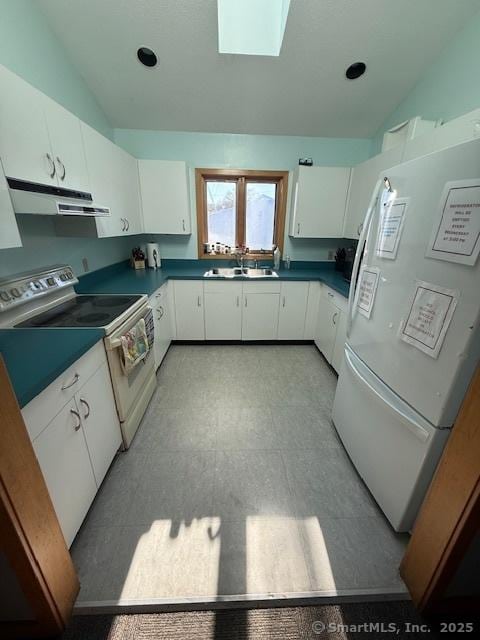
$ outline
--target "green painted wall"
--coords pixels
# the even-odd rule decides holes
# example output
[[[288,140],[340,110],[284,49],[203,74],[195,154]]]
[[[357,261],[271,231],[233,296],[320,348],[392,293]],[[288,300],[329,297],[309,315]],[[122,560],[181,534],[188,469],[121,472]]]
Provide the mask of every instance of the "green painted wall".
[[[0,63],[7,67],[111,139],[114,134],[106,116],[80,74],[70,61],[66,52],[49,25],[35,0],[0,0]]]
[[[413,116],[419,115],[427,119],[447,121],[480,107],[480,14],[479,12],[447,46],[410,93],[398,106],[379,129],[374,139],[372,150],[374,154],[380,150],[384,131]]]
[[[312,157],[316,165],[352,166],[371,156],[371,139],[343,139],[285,136],[271,136],[207,133],[171,132],[115,129],[114,138],[117,143],[138,158],[147,159],[180,160],[186,161],[190,168],[201,167],[224,167],[273,170],[291,170],[296,166],[300,157]],[[159,236],[151,239],[159,242],[162,255],[166,258],[197,258],[195,198],[193,175],[190,176],[193,231],[192,236]],[[336,249],[342,241],[335,239],[321,240],[291,239],[286,232],[284,254],[295,260],[326,260],[329,249]],[[287,231],[289,222],[289,211],[287,211]]]

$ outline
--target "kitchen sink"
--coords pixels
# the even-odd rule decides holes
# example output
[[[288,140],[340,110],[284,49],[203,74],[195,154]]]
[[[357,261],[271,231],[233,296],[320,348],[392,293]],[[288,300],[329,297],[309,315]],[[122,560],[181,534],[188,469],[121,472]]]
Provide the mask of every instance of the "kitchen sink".
[[[244,277],[251,278],[274,277],[278,277],[278,274],[273,269],[269,268],[232,267],[230,268],[213,268],[205,273],[205,277],[222,277],[227,278]]]

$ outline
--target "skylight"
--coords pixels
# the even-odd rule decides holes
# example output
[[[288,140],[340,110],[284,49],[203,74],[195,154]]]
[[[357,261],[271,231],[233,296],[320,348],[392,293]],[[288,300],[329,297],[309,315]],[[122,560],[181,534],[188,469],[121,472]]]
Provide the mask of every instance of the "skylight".
[[[290,0],[217,0],[218,6],[219,53],[270,56],[279,56],[282,44],[290,4]]]

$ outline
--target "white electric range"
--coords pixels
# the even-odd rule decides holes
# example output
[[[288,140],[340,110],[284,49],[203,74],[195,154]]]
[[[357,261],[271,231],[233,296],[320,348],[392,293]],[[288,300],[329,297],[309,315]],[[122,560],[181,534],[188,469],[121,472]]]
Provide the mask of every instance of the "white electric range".
[[[77,295],[73,286],[79,282],[69,265],[55,265],[38,271],[21,273],[0,280],[0,328],[27,328],[102,328],[105,333],[104,341],[122,434],[124,447],[128,448],[135,434],[156,385],[153,349],[149,351],[145,359],[126,376],[122,364],[121,336],[136,325],[139,319],[144,318],[150,345],[153,346],[153,315],[146,295],[101,294],[91,295]]]

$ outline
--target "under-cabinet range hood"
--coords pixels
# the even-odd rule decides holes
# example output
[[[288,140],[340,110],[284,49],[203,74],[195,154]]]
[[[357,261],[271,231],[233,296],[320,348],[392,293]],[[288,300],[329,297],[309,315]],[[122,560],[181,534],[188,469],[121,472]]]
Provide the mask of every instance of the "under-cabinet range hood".
[[[110,215],[110,209],[105,206],[98,206],[92,203],[92,193],[63,188],[57,186],[40,184],[7,177],[7,181],[14,210],[16,214],[28,214],[97,217]]]

